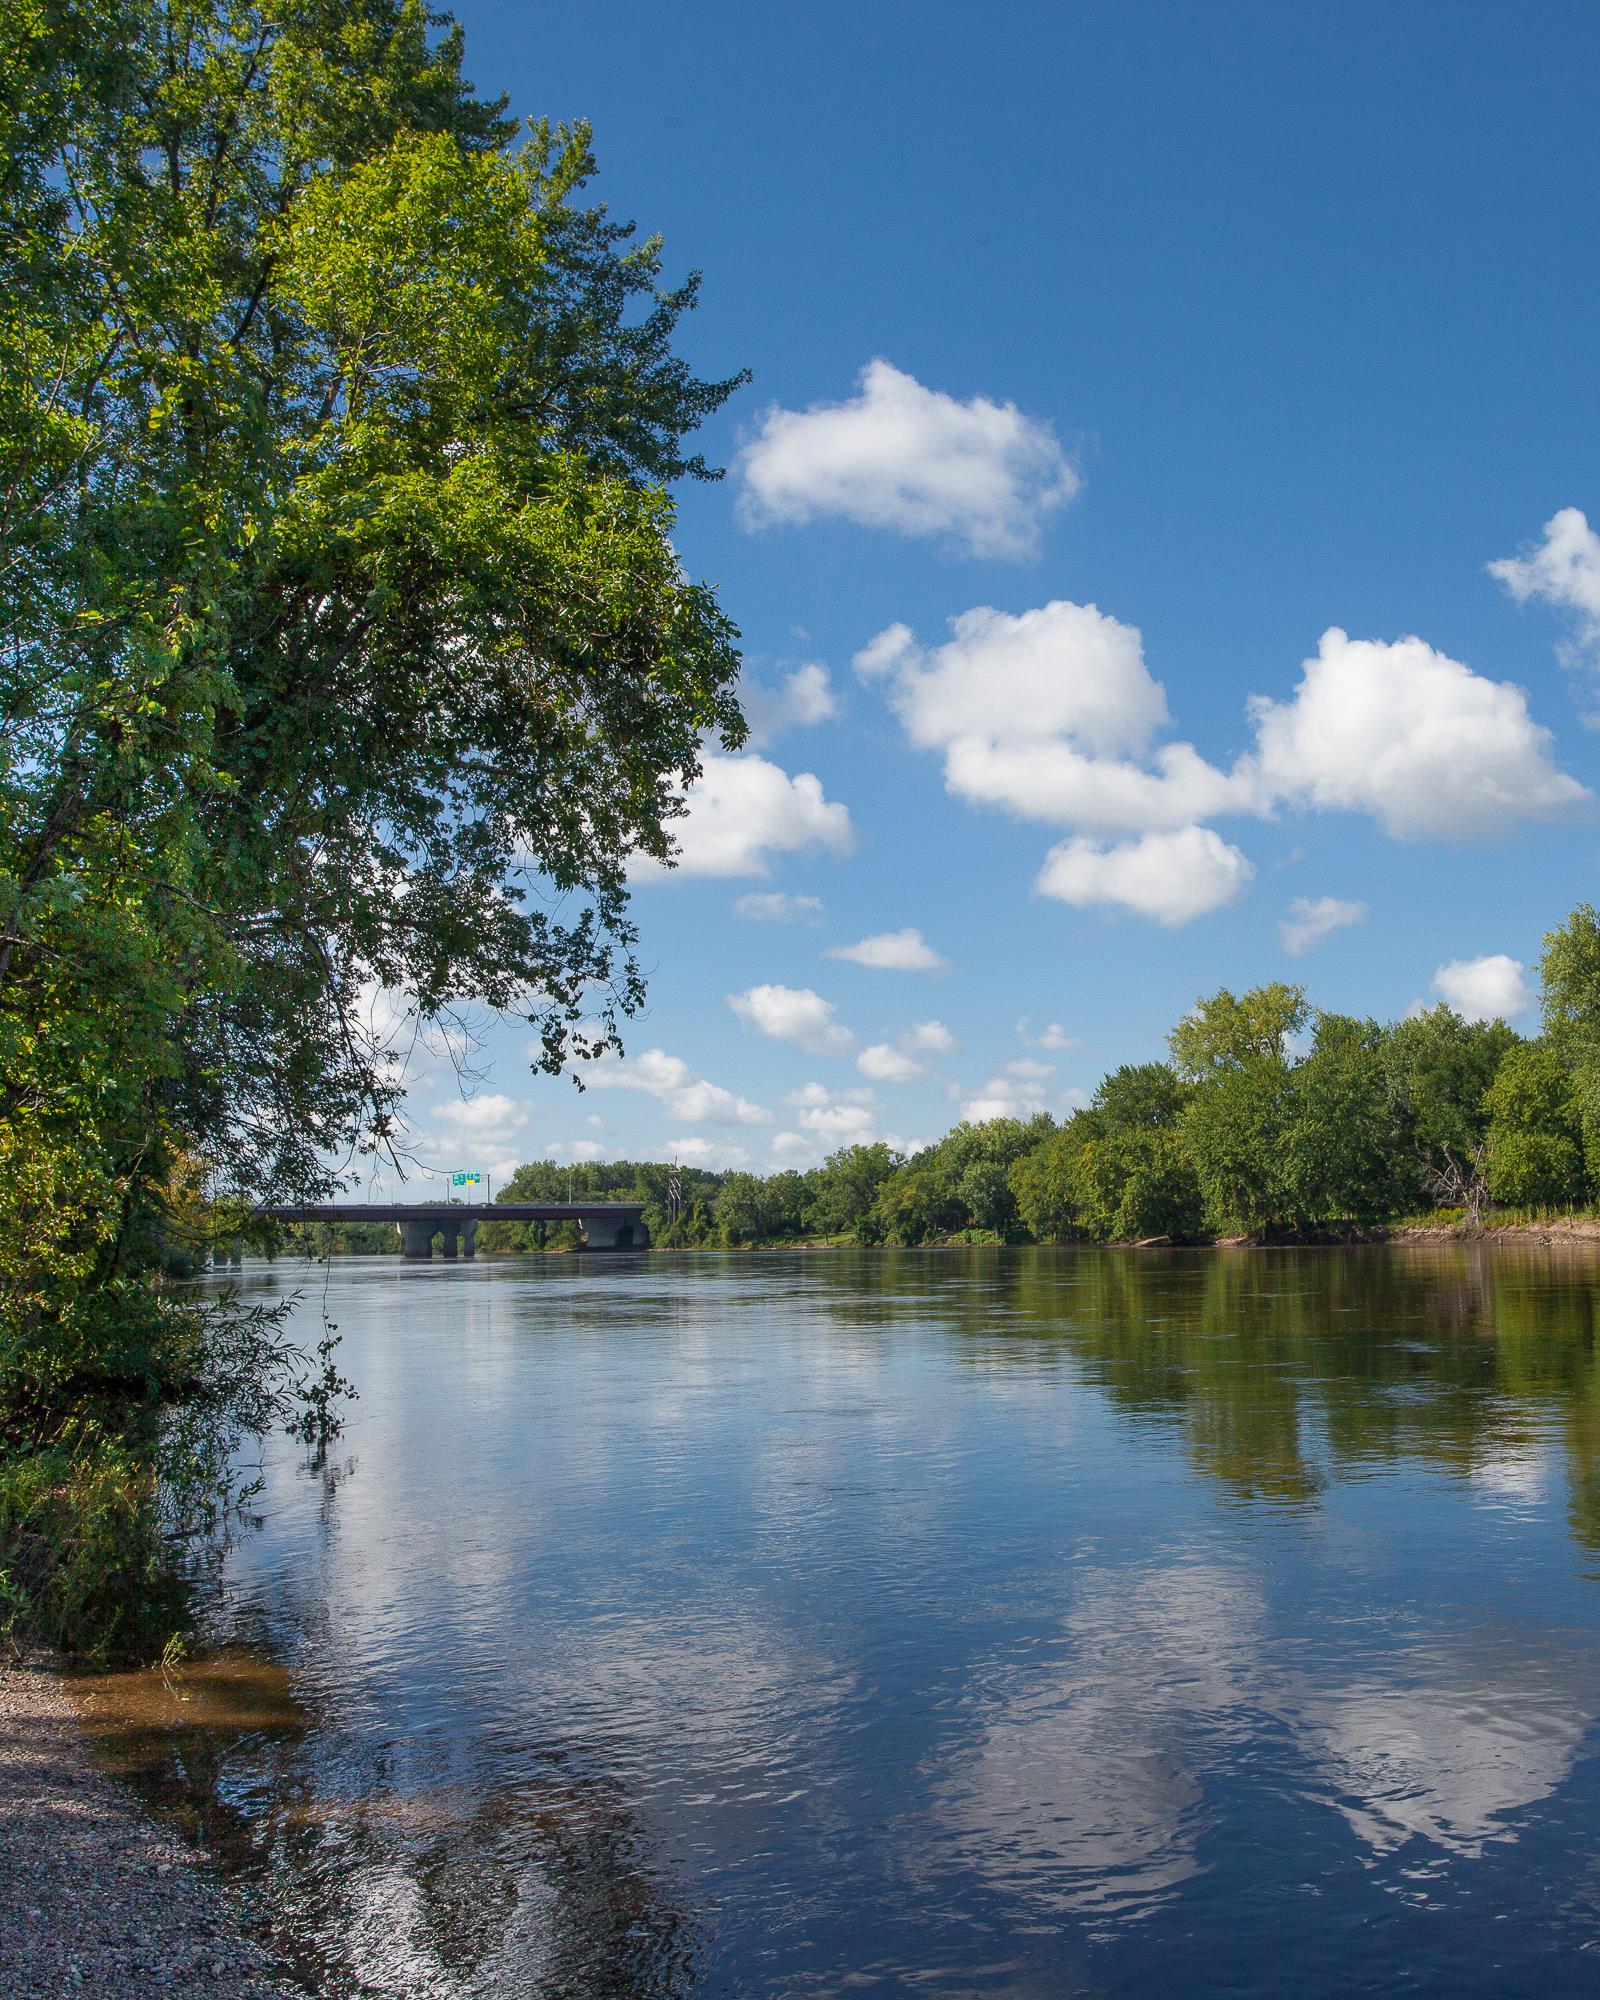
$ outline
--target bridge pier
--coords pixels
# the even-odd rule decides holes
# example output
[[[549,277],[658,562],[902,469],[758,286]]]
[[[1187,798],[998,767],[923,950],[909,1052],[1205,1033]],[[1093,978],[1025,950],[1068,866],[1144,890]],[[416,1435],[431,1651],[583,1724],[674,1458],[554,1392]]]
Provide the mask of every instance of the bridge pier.
[[[403,1218],[400,1223],[403,1239],[403,1257],[409,1260],[429,1261],[432,1256],[432,1239],[436,1224],[430,1219]]]
[[[476,1252],[475,1242],[478,1226],[478,1219],[466,1219],[461,1225],[461,1255],[466,1260],[475,1260]]]
[[[589,1250],[634,1249],[648,1248],[649,1234],[642,1220],[617,1220],[613,1218],[586,1217],[583,1221],[584,1247]]]
[[[438,1225],[441,1241],[441,1255],[443,1259],[453,1261],[458,1258],[459,1224],[453,1220],[443,1220]]]

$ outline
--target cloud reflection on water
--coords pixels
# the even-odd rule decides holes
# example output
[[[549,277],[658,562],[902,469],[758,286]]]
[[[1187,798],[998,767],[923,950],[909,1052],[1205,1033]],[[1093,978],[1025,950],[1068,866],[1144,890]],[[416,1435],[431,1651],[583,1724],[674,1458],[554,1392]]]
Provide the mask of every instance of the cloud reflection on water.
[[[1217,1731],[1245,1706],[1265,1616],[1259,1593],[1241,1575],[1211,1564],[1163,1564],[1146,1569],[1077,1578],[1056,1659],[1045,1665],[1018,1665],[1000,1658],[975,1673],[973,1746],[958,1751],[936,1804],[936,1819],[951,1829],[965,1865],[1050,1910],[1124,1918],[1145,1914],[1197,1871],[1196,1846],[1206,1821],[1204,1784],[1197,1768],[1196,1725]]]
[[[259,1865],[376,1988],[407,1995],[639,1994],[757,1989],[828,1992],[842,1962],[893,1986],[929,1975],[1049,1991],[1068,1938],[1118,1954],[1200,1935],[1235,1971],[1267,1946],[1228,1934],[1218,1892],[1248,1862],[1256,1915],[1311,1881],[1348,1911],[1376,1891],[1398,1904],[1422,1876],[1460,1888],[1552,1811],[1580,1811],[1582,1754],[1600,1705],[1593,1613],[1572,1593],[1572,1539],[1600,1547],[1593,1294],[1521,1259],[1050,1257],[682,1259],[616,1272],[549,1269],[334,1277],[364,1392],[350,1441],[359,1469],[319,1507],[286,1457],[273,1465],[266,1535],[237,1551],[232,1604],[252,1605],[318,1710],[303,1744],[276,1764],[236,1745],[224,1784],[249,1802]]]

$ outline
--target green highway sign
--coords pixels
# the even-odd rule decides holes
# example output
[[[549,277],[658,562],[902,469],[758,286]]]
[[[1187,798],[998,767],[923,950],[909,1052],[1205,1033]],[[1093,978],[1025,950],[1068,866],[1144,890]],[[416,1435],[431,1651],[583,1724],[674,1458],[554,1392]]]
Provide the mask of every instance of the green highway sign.
[[[480,1177],[476,1172],[457,1171],[451,1174],[451,1185],[456,1187],[475,1186],[479,1183]]]

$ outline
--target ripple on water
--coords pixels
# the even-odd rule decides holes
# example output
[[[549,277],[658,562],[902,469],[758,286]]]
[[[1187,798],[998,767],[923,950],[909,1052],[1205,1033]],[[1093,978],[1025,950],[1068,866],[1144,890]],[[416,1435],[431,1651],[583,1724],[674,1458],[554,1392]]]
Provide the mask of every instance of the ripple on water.
[[[1597,1261],[1479,1250],[1411,1255],[1017,1253],[663,1258],[408,1270],[376,1259],[334,1265],[326,1291],[360,1390],[337,1473],[309,1471],[283,1442],[268,1452],[262,1528],[232,1551],[211,1653],[170,1675],[116,1676],[84,1689],[86,1714],[108,1762],[174,1811],[250,1885],[263,1927],[329,1995],[642,1997],[647,1995],[1506,1992],[1585,1985],[1600,1924],[1596,1719],[1600,1714],[1600,1393],[1592,1363]],[[284,1288],[282,1266],[246,1275],[257,1292]]]

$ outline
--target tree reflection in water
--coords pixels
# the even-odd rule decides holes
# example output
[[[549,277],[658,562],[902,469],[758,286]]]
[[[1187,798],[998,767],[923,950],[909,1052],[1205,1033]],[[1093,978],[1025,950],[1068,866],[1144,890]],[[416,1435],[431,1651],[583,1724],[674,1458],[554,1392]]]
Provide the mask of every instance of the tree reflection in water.
[[[1508,1480],[1540,1450],[1547,1416],[1559,1410],[1565,1434],[1574,1532],[1585,1546],[1600,1549],[1600,1371],[1594,1350],[1600,1281],[1590,1257],[1564,1250],[1463,1244],[1434,1248],[1244,1252],[1085,1252],[1063,1259],[1015,1258],[993,1274],[1007,1295],[1004,1314],[976,1294],[960,1328],[973,1366],[1037,1365],[1055,1350],[1126,1411],[1141,1418],[1168,1418],[1180,1429],[1194,1464],[1243,1498],[1305,1502],[1332,1477],[1350,1478],[1408,1458],[1471,1478]],[[904,1305],[920,1314],[928,1302],[912,1297]]]
[[[1373,1990],[1400,1959],[1436,1990],[1520,1991],[1503,1955],[1553,1981],[1600,1919],[1586,1856],[1599,1803],[1600,1613],[1586,1577],[1600,1548],[1600,1391],[1594,1343],[1600,1259],[1504,1246],[1332,1251],[843,1253],[425,1273],[337,1267],[338,1316],[362,1384],[345,1484],[269,1464],[262,1535],[237,1549],[219,1628],[242,1644],[179,1675],[103,1682],[86,1695],[108,1756],[172,1802],[250,1883],[268,1931],[330,1995],[651,1996],[902,1991],[1144,1993],[1179,1978],[1210,1990]]]

